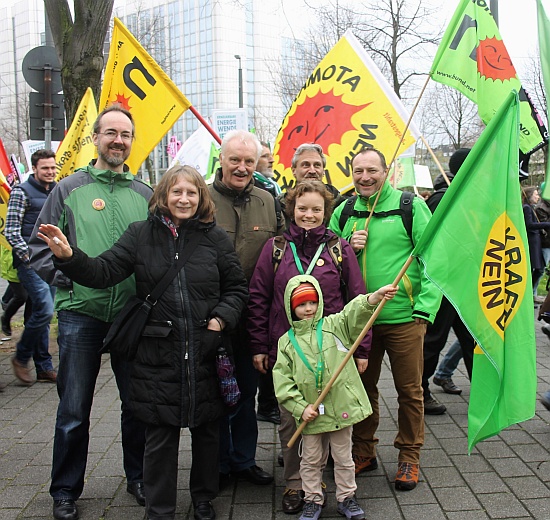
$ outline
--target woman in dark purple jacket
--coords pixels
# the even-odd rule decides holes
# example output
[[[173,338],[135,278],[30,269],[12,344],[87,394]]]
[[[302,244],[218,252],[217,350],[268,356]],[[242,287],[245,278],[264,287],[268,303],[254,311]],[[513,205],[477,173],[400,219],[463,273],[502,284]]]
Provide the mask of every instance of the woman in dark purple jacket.
[[[341,260],[336,261],[328,250],[329,243],[333,246],[336,235],[326,227],[331,215],[333,197],[320,181],[307,181],[298,184],[286,197],[286,212],[291,221],[290,227],[284,234],[285,242],[282,247],[284,252],[280,261],[274,262],[274,238],[267,241],[258,260],[249,286],[248,329],[255,368],[263,373],[270,371],[276,361],[278,340],[290,327],[284,308],[284,291],[289,280],[302,272],[313,275],[319,282],[323,293],[325,316],[341,311],[346,303],[359,294],[365,294],[365,286],[355,254],[348,242],[341,239]],[[299,472],[300,460],[298,453],[299,442],[289,449],[286,444],[296,430],[295,419],[284,408],[280,407],[281,419],[279,434],[282,447],[286,485],[283,497],[283,512],[296,513],[302,509],[302,485]],[[356,352],[356,363],[360,372],[366,370],[371,341],[370,330]]]

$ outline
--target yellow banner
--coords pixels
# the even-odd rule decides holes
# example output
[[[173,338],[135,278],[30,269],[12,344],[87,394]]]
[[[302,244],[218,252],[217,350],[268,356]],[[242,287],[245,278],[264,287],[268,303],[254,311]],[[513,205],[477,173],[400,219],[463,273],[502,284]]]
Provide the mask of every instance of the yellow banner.
[[[5,202],[2,197],[2,199],[0,202],[0,245],[4,247],[9,250],[13,249],[11,245],[6,239],[4,234],[6,222],[7,210],[7,199]]]
[[[56,182],[70,175],[77,169],[86,166],[94,158],[96,151],[92,138],[94,121],[97,117],[97,110],[93,94],[92,89],[88,88],[79,105],[70,127],[65,137],[59,147],[56,153],[56,161],[57,171]]]
[[[353,187],[351,175],[351,160],[364,146],[372,146],[383,152],[388,161],[393,157],[409,117],[401,102],[353,34],[349,29],[317,66],[300,91],[283,121],[276,140],[274,152],[276,179],[283,189],[293,186],[295,181],[291,168],[291,160],[296,148],[302,143],[316,143],[322,146],[327,159],[326,182],[343,191]],[[415,143],[420,134],[414,125],[410,125],[399,151],[398,155]]]
[[[170,129],[181,115],[191,104],[159,66],[127,29],[118,18],[115,18],[110,50],[99,105],[99,111],[114,103],[118,103],[131,112],[135,122],[136,133],[130,157],[126,162],[132,172],[136,173],[140,166],[156,145]]]

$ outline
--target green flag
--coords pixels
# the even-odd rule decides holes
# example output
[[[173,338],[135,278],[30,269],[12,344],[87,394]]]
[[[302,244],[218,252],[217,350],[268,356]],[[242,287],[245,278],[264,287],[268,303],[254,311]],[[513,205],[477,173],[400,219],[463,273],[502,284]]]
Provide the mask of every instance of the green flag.
[[[516,92],[511,92],[472,150],[448,189],[412,254],[423,262],[427,277],[434,282],[453,305],[476,341],[468,416],[468,449],[469,453],[477,442],[497,434],[505,427],[529,419],[534,415],[536,399],[536,349],[534,327],[533,296],[527,240],[518,179],[518,124],[519,100]]]
[[[210,153],[207,168],[205,174],[205,180],[208,181],[215,173],[217,169],[220,165],[219,160],[219,156],[220,150],[216,144],[212,142],[210,148]]]
[[[546,97],[549,100],[550,90],[550,22],[543,6],[540,0],[537,0],[538,26],[539,51]],[[550,200],[550,162],[547,162],[547,168],[544,188],[541,195],[545,200]],[[547,114],[550,113],[547,108]]]
[[[397,157],[390,169],[389,176],[388,176],[390,184],[399,188],[412,186],[416,186],[416,180],[414,168],[414,157]],[[394,180],[394,170],[398,170]]]
[[[430,73],[432,80],[451,86],[456,89],[478,105],[478,114],[485,124],[490,121],[511,90],[520,92],[520,149],[526,154],[532,152],[544,143],[541,133],[541,128],[533,116],[531,106],[517,76],[516,72],[486,1],[480,2],[469,0],[461,0],[445,33],[434,60]]]

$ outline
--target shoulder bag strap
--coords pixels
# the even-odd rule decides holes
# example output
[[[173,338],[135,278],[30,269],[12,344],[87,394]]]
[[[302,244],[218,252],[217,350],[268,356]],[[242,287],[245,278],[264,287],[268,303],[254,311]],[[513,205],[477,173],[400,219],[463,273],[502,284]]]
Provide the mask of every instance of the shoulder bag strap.
[[[153,306],[157,303],[158,298],[162,295],[172,281],[193,253],[201,240],[204,236],[205,232],[198,232],[193,235],[187,244],[183,252],[176,260],[172,266],[171,266],[157,285],[146,298],[146,302]]]

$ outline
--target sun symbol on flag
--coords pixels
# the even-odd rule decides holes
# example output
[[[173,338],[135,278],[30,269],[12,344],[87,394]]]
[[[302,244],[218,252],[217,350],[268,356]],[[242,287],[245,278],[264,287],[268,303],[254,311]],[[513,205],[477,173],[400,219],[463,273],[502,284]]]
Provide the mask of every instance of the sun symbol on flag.
[[[116,97],[115,101],[114,101],[110,104],[118,104],[120,105],[127,110],[130,111],[132,107],[129,104],[130,97],[126,97],[125,98],[123,94],[117,94]]]
[[[292,158],[297,147],[304,143],[316,143],[323,147],[323,152],[327,152],[328,146],[334,143],[341,143],[343,135],[354,127],[351,121],[352,116],[367,107],[373,102],[362,105],[351,105],[342,101],[342,96],[335,96],[332,90],[326,93],[320,92],[312,97],[306,97],[302,104],[297,106],[296,110],[289,118],[280,141],[280,145],[278,153],[279,161],[286,168],[290,167]]]
[[[499,79],[503,81],[511,79],[516,77],[516,72],[507,50],[502,41],[495,38],[489,38],[480,41],[477,50],[477,61],[479,73],[486,78],[495,80]]]

